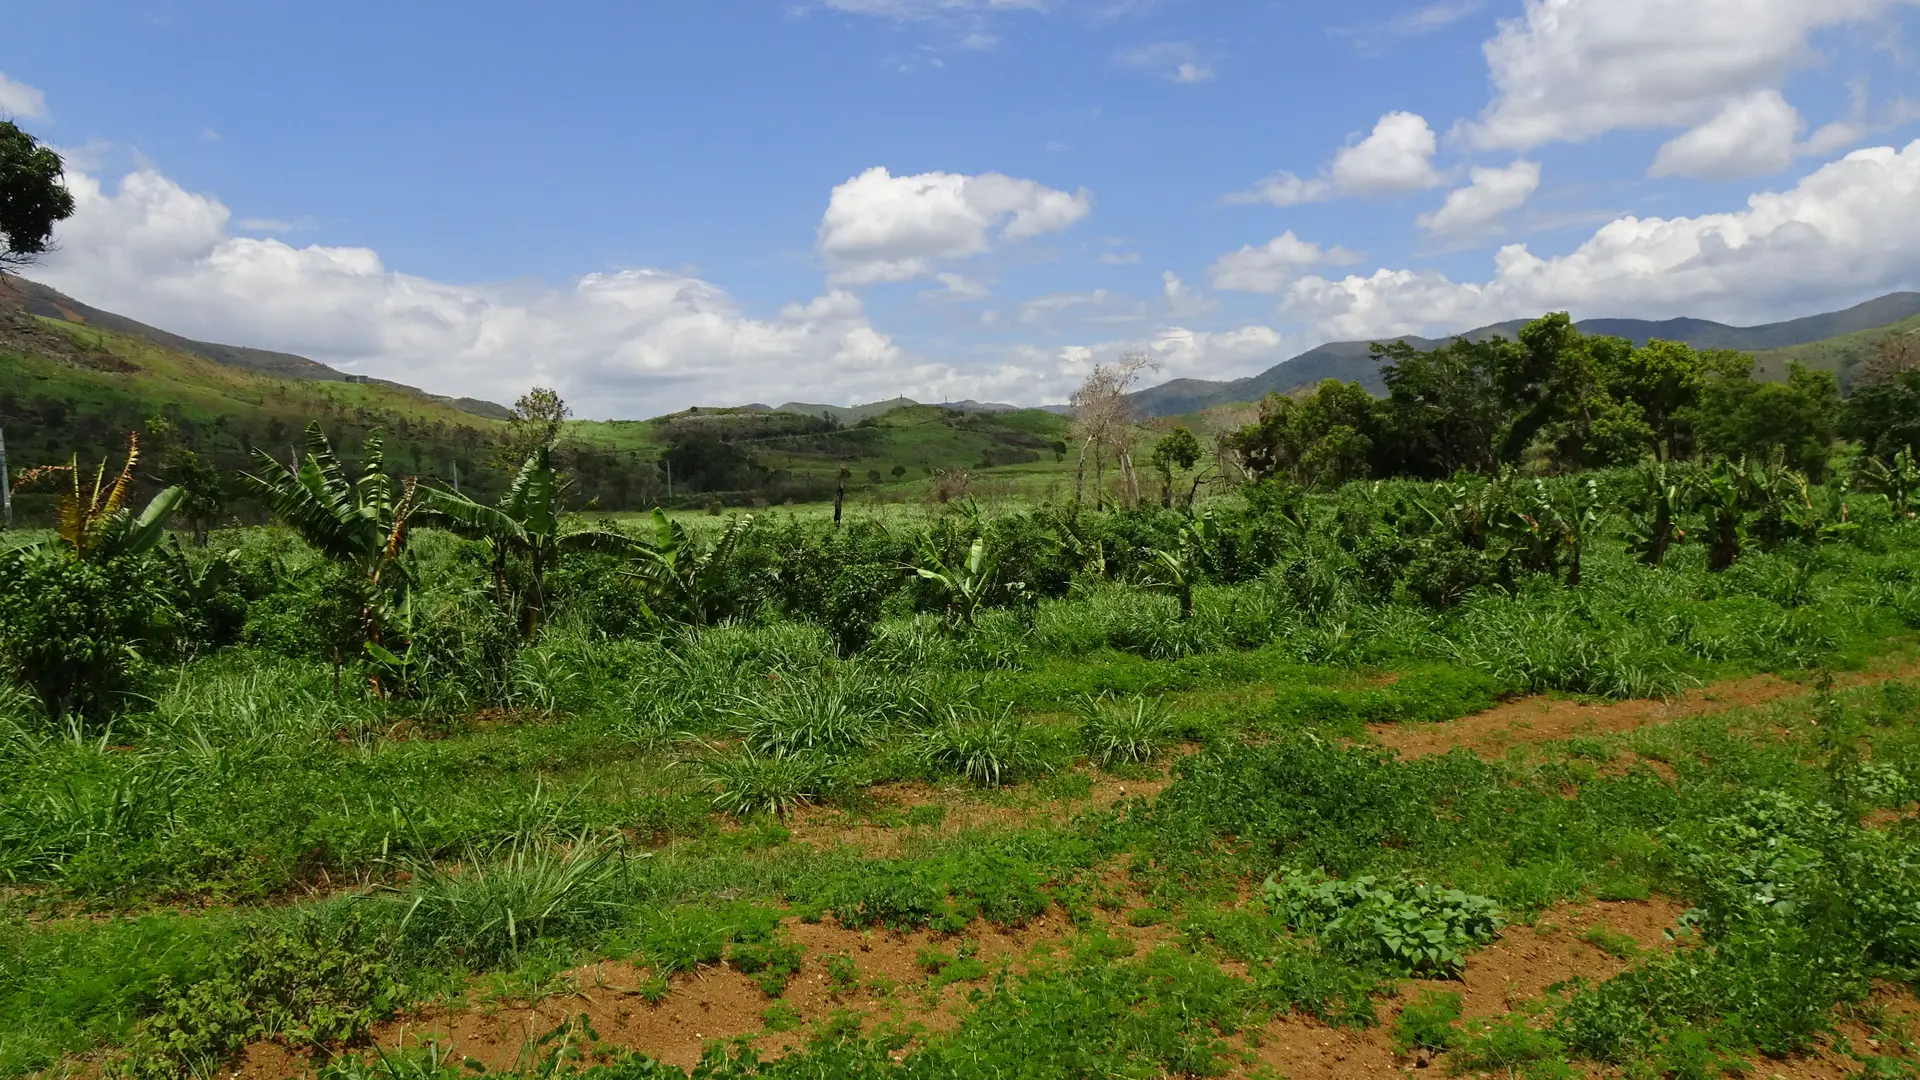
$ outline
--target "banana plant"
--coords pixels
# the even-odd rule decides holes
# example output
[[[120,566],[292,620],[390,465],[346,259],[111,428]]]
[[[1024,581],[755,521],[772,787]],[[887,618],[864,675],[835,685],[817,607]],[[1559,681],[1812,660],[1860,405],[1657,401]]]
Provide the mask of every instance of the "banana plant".
[[[82,561],[97,561],[152,552],[165,536],[166,525],[187,494],[177,485],[160,491],[137,516],[126,504],[139,456],[138,433],[129,433],[126,464],[109,486],[106,461],[97,468],[90,490],[85,486],[77,455],[67,465],[42,467],[22,473],[14,489],[28,487],[56,476],[66,476],[70,486],[59,498],[56,541],[66,545],[73,557]]]
[[[1738,559],[1747,535],[1746,511],[1750,501],[1750,474],[1744,459],[1738,463],[1723,461],[1695,482],[1695,497],[1705,516],[1704,540],[1708,548],[1707,569],[1714,572],[1725,570]]]
[[[1900,450],[1893,457],[1891,463],[1872,457],[1867,458],[1859,470],[1857,487],[1885,496],[1895,517],[1903,521],[1916,517],[1912,503],[1920,492],[1920,466],[1917,467],[1911,447]]]
[[[1644,490],[1647,509],[1644,518],[1631,524],[1629,535],[1629,552],[1638,556],[1640,561],[1655,567],[1662,566],[1668,551],[1676,544],[1684,543],[1687,535],[1677,522],[1685,504],[1682,485],[1671,477],[1666,463],[1661,462],[1642,467],[1639,478]]]
[[[739,516],[711,545],[701,546],[678,524],[657,508],[652,513],[653,536],[652,544],[632,546],[640,568],[633,574],[646,588],[646,609],[650,617],[699,624],[719,621],[729,613],[728,575],[733,571],[733,555],[753,523],[752,515]]]
[[[983,606],[997,566],[997,558],[988,548],[983,538],[975,537],[965,558],[956,565],[948,563],[929,538],[922,538],[922,561],[928,565],[910,567],[919,578],[932,583],[944,597],[949,625],[955,628],[972,629],[979,608]]]
[[[1531,488],[1517,492],[1513,500],[1490,514],[1491,527],[1488,534],[1504,543],[1507,559],[1516,559],[1528,572],[1558,577],[1561,552],[1567,533],[1563,516],[1542,481],[1536,480]]]
[[[382,645],[386,617],[394,600],[406,593],[407,575],[404,560],[413,516],[418,508],[418,490],[412,477],[396,485],[383,469],[383,442],[377,434],[367,438],[360,477],[352,480],[317,423],[311,423],[306,430],[306,455],[294,469],[282,464],[260,449],[255,452],[261,475],[243,474],[243,481],[277,518],[315,549],[352,570],[360,582],[362,633],[367,644]]]
[[[421,494],[418,522],[436,525],[467,538],[482,541],[489,545],[496,596],[510,611],[517,606],[517,620],[522,637],[532,637],[544,622],[544,574],[564,552],[595,551],[624,554],[633,550],[634,540],[617,532],[576,527],[565,519],[563,511],[563,483],[551,463],[550,446],[539,446],[527,457],[497,507],[483,504],[450,490],[428,489]],[[510,559],[523,559],[526,567],[526,587],[522,596],[514,597],[509,572]]]
[[[1217,546],[1219,538],[1219,527],[1212,511],[1208,512],[1182,526],[1175,545],[1170,549],[1150,548],[1152,574],[1144,584],[1148,588],[1172,593],[1178,598],[1181,622],[1190,620],[1194,612],[1193,588]]]

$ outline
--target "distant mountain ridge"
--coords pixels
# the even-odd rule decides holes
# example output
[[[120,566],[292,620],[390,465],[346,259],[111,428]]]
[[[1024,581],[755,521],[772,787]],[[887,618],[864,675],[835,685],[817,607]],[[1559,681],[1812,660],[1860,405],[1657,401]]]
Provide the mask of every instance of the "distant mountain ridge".
[[[1920,292],[1896,292],[1838,311],[1757,326],[1738,327],[1701,319],[1648,320],[1609,318],[1582,320],[1576,324],[1583,333],[1628,338],[1640,346],[1653,339],[1681,341],[1699,348],[1726,348],[1758,353],[1806,345],[1827,339],[1878,328],[1920,315]],[[1432,339],[1410,336],[1329,343],[1285,360],[1256,375],[1229,381],[1177,379],[1136,392],[1131,398],[1139,414],[1152,417],[1180,415],[1223,404],[1257,401],[1268,393],[1285,393],[1316,384],[1328,378],[1357,382],[1378,395],[1385,392],[1384,378],[1369,356],[1372,341],[1403,341],[1423,350],[1439,346],[1454,337]],[[1473,329],[1457,336],[1477,341],[1496,335],[1512,338],[1528,320],[1510,320]],[[1770,371],[1763,357],[1762,374]]]
[[[474,415],[501,420],[509,418],[509,411],[496,403],[470,398],[445,397],[391,381],[351,375],[305,357],[287,353],[194,340],[82,303],[48,286],[10,274],[0,276],[0,306],[21,309],[33,315],[103,329],[225,366],[302,381],[375,382],[419,395]]]
[[[901,396],[893,399],[853,406],[838,406],[810,403],[788,402],[778,406],[773,411],[786,412],[831,419],[843,425],[852,425],[869,418],[880,416],[897,408],[921,406],[927,404],[957,412],[995,413],[1019,411],[1023,407],[1000,403],[984,403],[969,399],[955,402],[923,403]]]

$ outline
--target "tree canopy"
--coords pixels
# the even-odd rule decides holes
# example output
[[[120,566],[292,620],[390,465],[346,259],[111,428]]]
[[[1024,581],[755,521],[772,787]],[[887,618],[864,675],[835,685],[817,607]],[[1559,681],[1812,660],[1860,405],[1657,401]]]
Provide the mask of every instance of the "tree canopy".
[[[0,267],[27,265],[49,249],[54,225],[75,213],[74,198],[63,182],[64,165],[59,155],[10,121],[0,120]]]
[[[1565,312],[1548,314],[1525,325],[1512,340],[1498,335],[1476,340],[1460,338],[1426,351],[1404,342],[1376,343],[1370,353],[1384,368],[1387,396],[1376,399],[1358,384],[1329,380],[1293,395],[1268,395],[1256,421],[1230,436],[1227,444],[1253,478],[1281,477],[1298,485],[1327,487],[1369,476],[1443,477],[1460,472],[1490,473],[1520,465],[1537,472],[1559,472],[1705,454],[1760,458],[1778,454],[1787,465],[1818,477],[1845,416],[1872,451],[1885,441],[1890,455],[1920,424],[1911,390],[1896,377],[1843,409],[1834,376],[1792,364],[1786,382],[1756,381],[1750,355],[1656,340],[1639,347],[1622,338],[1582,334]]]

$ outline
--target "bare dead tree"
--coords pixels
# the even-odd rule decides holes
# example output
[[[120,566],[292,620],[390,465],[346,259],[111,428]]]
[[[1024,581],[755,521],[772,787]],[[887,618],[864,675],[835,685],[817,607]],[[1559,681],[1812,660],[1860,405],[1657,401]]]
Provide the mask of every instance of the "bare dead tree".
[[[1855,382],[1861,386],[1872,386],[1890,382],[1907,372],[1920,369],[1920,330],[1887,335],[1875,348],[1873,355],[1866,360]]]
[[[1143,373],[1158,368],[1160,364],[1148,354],[1128,353],[1114,363],[1097,365],[1068,401],[1073,411],[1072,438],[1080,447],[1076,469],[1075,508],[1081,503],[1087,454],[1092,453],[1095,467],[1096,511],[1104,507],[1104,466],[1109,456],[1121,470],[1124,490],[1133,504],[1138,504],[1138,481],[1131,454],[1138,433],[1128,395]]]

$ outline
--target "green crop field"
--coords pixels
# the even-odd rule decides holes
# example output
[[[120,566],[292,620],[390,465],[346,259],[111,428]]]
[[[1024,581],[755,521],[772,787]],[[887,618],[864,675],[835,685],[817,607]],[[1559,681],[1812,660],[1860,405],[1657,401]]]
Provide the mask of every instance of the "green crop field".
[[[1397,356],[1387,400],[1332,387],[1267,405],[1219,444],[1241,467],[1189,505],[1190,480],[1211,466],[1167,433],[1134,429],[1142,491],[1076,499],[1058,417],[901,408],[847,428],[789,415],[701,410],[644,424],[572,425],[560,437],[606,452],[750,440],[759,468],[860,470],[837,523],[829,506],[583,513],[561,448],[537,445],[497,494],[422,482],[367,429],[342,461],[316,424],[296,470],[261,463],[242,489],[275,524],[170,533],[198,496],[186,487],[50,478],[63,526],[12,531],[0,551],[0,1076],[424,1080],[488,1073],[537,1079],[1351,1077],[1417,1072],[1514,1077],[1913,1076],[1920,928],[1920,472],[1904,442],[1917,375],[1844,401],[1817,376],[1757,385],[1729,357],[1562,337],[1547,384],[1648,446],[1558,418],[1514,439],[1537,400],[1406,395],[1435,366],[1469,379],[1514,361],[1501,342]],[[170,400],[211,430],[256,376],[166,382],[181,360],[135,354],[87,392]],[[326,385],[284,405],[489,430],[388,389]],[[1620,370],[1691,372],[1694,399],[1634,419]],[[1476,450],[1444,408],[1483,410],[1504,401]],[[986,477],[938,502],[929,469],[969,469]],[[1487,467],[1437,469],[1427,456],[1473,452]],[[10,377],[95,378],[18,364]]]

